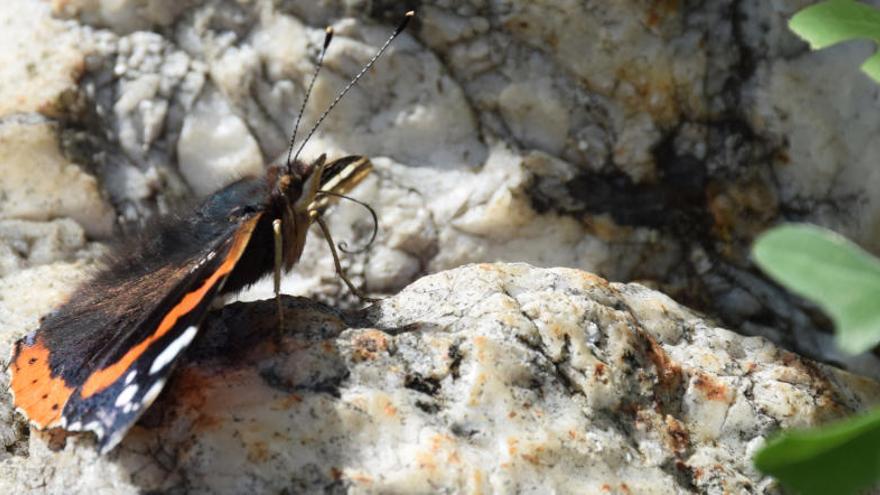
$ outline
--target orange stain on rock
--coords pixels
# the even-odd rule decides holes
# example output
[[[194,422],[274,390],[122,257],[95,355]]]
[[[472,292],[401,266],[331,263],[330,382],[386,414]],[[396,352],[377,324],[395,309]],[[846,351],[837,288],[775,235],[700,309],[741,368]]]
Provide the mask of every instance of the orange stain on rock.
[[[349,479],[356,482],[364,484],[369,484],[373,482],[372,477],[366,474],[362,473],[354,473],[349,476]]]
[[[302,397],[296,394],[290,394],[290,395],[281,400],[281,406],[286,409],[292,408],[294,406],[302,402]]]
[[[481,494],[482,492],[481,488],[483,483],[483,475],[481,470],[475,469],[473,472],[473,486],[475,487],[475,491],[473,493],[477,494]]]
[[[434,457],[430,453],[421,452],[416,455],[416,460],[418,464],[419,468],[432,472],[437,470],[437,464]]]
[[[481,335],[473,338],[473,343],[476,350],[476,359],[481,362],[485,362],[487,351],[487,338]]]
[[[173,388],[170,394],[174,398],[175,408],[182,408],[190,415],[194,416],[192,420],[192,430],[198,432],[214,431],[220,428],[225,422],[222,418],[212,413],[212,408],[208,406],[209,395],[220,379],[206,370],[201,370],[191,367],[179,369],[170,384]]]
[[[671,415],[667,415],[665,418],[667,438],[667,445],[672,448],[673,451],[680,454],[685,452],[690,445],[690,439],[688,430],[682,423]]]
[[[388,345],[388,338],[385,333],[377,330],[369,330],[354,337],[354,360],[359,361],[374,360],[378,358],[380,353],[387,353]]]
[[[676,14],[679,8],[680,0],[654,0],[651,4],[645,18],[645,24],[649,27],[655,27],[660,24],[660,22],[671,15]]]
[[[439,434],[436,434],[431,437],[431,450],[434,454],[438,452],[442,449],[442,444],[446,441],[445,437]]]
[[[513,456],[517,454],[518,450],[518,443],[519,443],[518,439],[514,438],[508,438],[507,440],[508,448],[508,452],[510,456]]]
[[[709,376],[703,373],[699,373],[694,380],[694,386],[704,394],[706,398],[710,400],[728,402],[728,390],[725,385],[714,380]]]
[[[262,441],[255,441],[248,446],[248,452],[247,457],[249,461],[254,462],[261,463],[267,461],[270,457],[270,453],[268,447],[266,443]]]

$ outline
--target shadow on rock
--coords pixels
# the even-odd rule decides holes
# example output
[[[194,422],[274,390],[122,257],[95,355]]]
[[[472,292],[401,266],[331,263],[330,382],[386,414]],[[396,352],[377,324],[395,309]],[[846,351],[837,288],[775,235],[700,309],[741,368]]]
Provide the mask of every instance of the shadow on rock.
[[[344,489],[341,474],[350,435],[338,414],[340,387],[350,373],[334,339],[349,328],[344,315],[328,307],[303,298],[284,297],[285,330],[279,333],[275,300],[232,304],[209,316],[196,343],[181,362],[163,394],[120,445],[117,461],[130,472],[132,483],[144,489],[226,492],[306,491]]]

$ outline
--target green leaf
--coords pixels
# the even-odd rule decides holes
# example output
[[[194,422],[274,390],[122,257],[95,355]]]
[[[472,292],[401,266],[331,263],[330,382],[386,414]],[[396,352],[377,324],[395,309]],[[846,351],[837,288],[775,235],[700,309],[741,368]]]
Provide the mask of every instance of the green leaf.
[[[799,36],[809,43],[812,49],[821,49],[845,41],[860,39],[868,39],[880,43],[880,10],[853,0],[828,0],[803,9],[793,16],[789,22],[789,28]],[[876,81],[880,83],[880,61],[876,53],[861,67],[865,72]]]
[[[772,229],[760,236],[753,248],[753,256],[758,265],[773,278],[792,291],[816,303],[830,315],[836,325],[836,341],[840,348],[851,353],[863,352],[880,343],[880,261],[844,238],[830,231],[814,226],[802,224],[791,224]]]
[[[785,485],[803,495],[851,494],[874,484],[880,474],[880,409],[876,409],[868,414],[848,419],[823,428],[807,431],[793,431],[785,433],[769,441],[765,447],[758,451],[753,460],[756,467],[761,471],[777,478]]]
[[[873,79],[880,84],[880,51],[872,55],[860,68]]]

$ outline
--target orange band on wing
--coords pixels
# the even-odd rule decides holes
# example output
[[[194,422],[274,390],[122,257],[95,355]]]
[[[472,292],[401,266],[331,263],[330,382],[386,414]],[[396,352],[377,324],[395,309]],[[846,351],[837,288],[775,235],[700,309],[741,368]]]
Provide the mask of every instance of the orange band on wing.
[[[151,344],[159,339],[173,328],[178,320],[198,306],[212,287],[232,271],[247,246],[260,215],[259,214],[248,220],[236,231],[232,244],[224,261],[208,278],[199,288],[186,294],[164,317],[155,331],[147,338],[132,348],[121,358],[115,363],[92,374],[82,386],[81,396],[87,398],[104,390],[121,377],[146,350]]]
[[[11,375],[10,388],[14,397],[14,406],[24,411],[31,422],[41,429],[56,426],[61,416],[63,407],[73,392],[73,388],[68,386],[61,377],[53,378],[49,362],[50,351],[39,337],[34,344],[30,346],[22,343],[18,344],[15,357],[11,367]]]

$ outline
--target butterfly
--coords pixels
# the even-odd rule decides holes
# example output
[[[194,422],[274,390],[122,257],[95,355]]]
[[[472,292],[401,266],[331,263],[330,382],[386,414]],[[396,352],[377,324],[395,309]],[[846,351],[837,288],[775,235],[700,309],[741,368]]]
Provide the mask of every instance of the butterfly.
[[[199,326],[216,297],[237,291],[274,272],[277,296],[281,270],[289,271],[301,257],[309,227],[316,222],[327,232],[321,216],[334,200],[364,180],[372,166],[364,156],[350,156],[328,162],[323,154],[310,164],[297,160],[305,143],[342,96],[364,75],[414,15],[410,11],[392,35],[319,118],[291,160],[299,118],[295,126],[286,163],[269,167],[264,176],[240,179],[210,196],[188,216],[164,222],[158,229],[122,246],[94,277],[80,286],[65,303],[45,317],[38,328],[15,343],[8,368],[14,405],[37,429],[60,428],[69,431],[89,431],[95,433],[102,454],[114,448],[165,387],[177,359],[198,334]],[[321,56],[305,98],[309,96],[333,33],[328,29]]]

